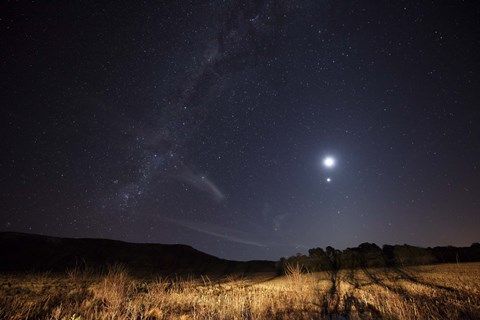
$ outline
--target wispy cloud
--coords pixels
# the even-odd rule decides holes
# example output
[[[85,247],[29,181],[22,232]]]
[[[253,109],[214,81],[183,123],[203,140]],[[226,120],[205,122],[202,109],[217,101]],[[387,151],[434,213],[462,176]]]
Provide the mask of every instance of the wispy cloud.
[[[260,247],[266,247],[267,245],[263,243],[258,241],[250,240],[250,235],[245,232],[213,224],[204,223],[189,221],[174,219],[163,217],[163,219],[167,220],[172,223],[195,231],[213,236],[233,242]]]
[[[197,189],[210,195],[215,201],[220,202],[225,199],[224,193],[219,189],[217,185],[204,174],[199,173],[195,173],[191,170],[187,168],[180,174],[179,179],[187,183]]]

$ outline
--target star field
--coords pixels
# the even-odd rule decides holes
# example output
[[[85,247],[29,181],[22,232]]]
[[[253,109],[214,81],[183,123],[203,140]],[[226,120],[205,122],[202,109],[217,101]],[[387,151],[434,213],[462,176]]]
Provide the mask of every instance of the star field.
[[[340,249],[366,242],[421,245],[467,245],[479,241],[480,219],[480,93],[479,61],[480,6],[473,2],[429,2],[247,1],[228,1],[62,2],[8,2],[0,6],[2,132],[0,230],[38,233],[57,236],[106,238],[137,242],[184,243],[211,254],[230,259],[274,259],[328,244]]]

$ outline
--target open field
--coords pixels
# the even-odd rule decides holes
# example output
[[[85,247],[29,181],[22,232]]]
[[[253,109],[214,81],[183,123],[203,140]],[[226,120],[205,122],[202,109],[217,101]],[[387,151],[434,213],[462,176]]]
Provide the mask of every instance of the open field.
[[[74,270],[62,276],[52,274],[0,275],[0,319],[348,319],[480,319],[480,263],[464,263],[408,267],[397,269],[364,269],[302,274],[293,266],[287,276],[277,277],[273,274],[260,274],[254,277],[244,278],[240,275],[215,279],[207,277],[196,279],[170,279],[158,277],[147,279],[137,279],[129,276],[126,270],[120,266],[111,267],[109,272],[101,276]]]

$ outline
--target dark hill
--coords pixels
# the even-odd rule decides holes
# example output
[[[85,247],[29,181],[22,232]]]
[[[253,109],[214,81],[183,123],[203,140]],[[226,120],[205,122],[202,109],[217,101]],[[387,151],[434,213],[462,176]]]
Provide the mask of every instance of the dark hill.
[[[186,275],[244,273],[275,272],[275,263],[271,261],[250,261],[244,262],[225,260],[207,254],[185,245],[141,244],[102,239],[82,239],[62,238],[20,233],[4,232],[0,234],[0,272],[42,272],[46,271],[61,272],[78,267],[100,272],[105,271],[108,266],[117,263],[124,265],[132,274],[142,275],[155,274],[169,274]]]

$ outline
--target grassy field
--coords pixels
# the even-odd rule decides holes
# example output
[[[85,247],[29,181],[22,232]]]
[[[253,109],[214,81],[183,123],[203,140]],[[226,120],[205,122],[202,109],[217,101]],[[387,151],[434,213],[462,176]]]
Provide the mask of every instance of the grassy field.
[[[272,274],[261,274],[254,277],[231,276],[219,279],[204,277],[197,279],[170,279],[158,277],[149,279],[134,279],[120,266],[111,267],[107,274],[100,276],[74,270],[63,276],[48,274],[0,275],[0,319],[207,319],[480,319],[480,263],[464,263],[390,269],[341,270],[337,272],[328,272],[301,274],[294,265],[287,276],[277,277]]]

